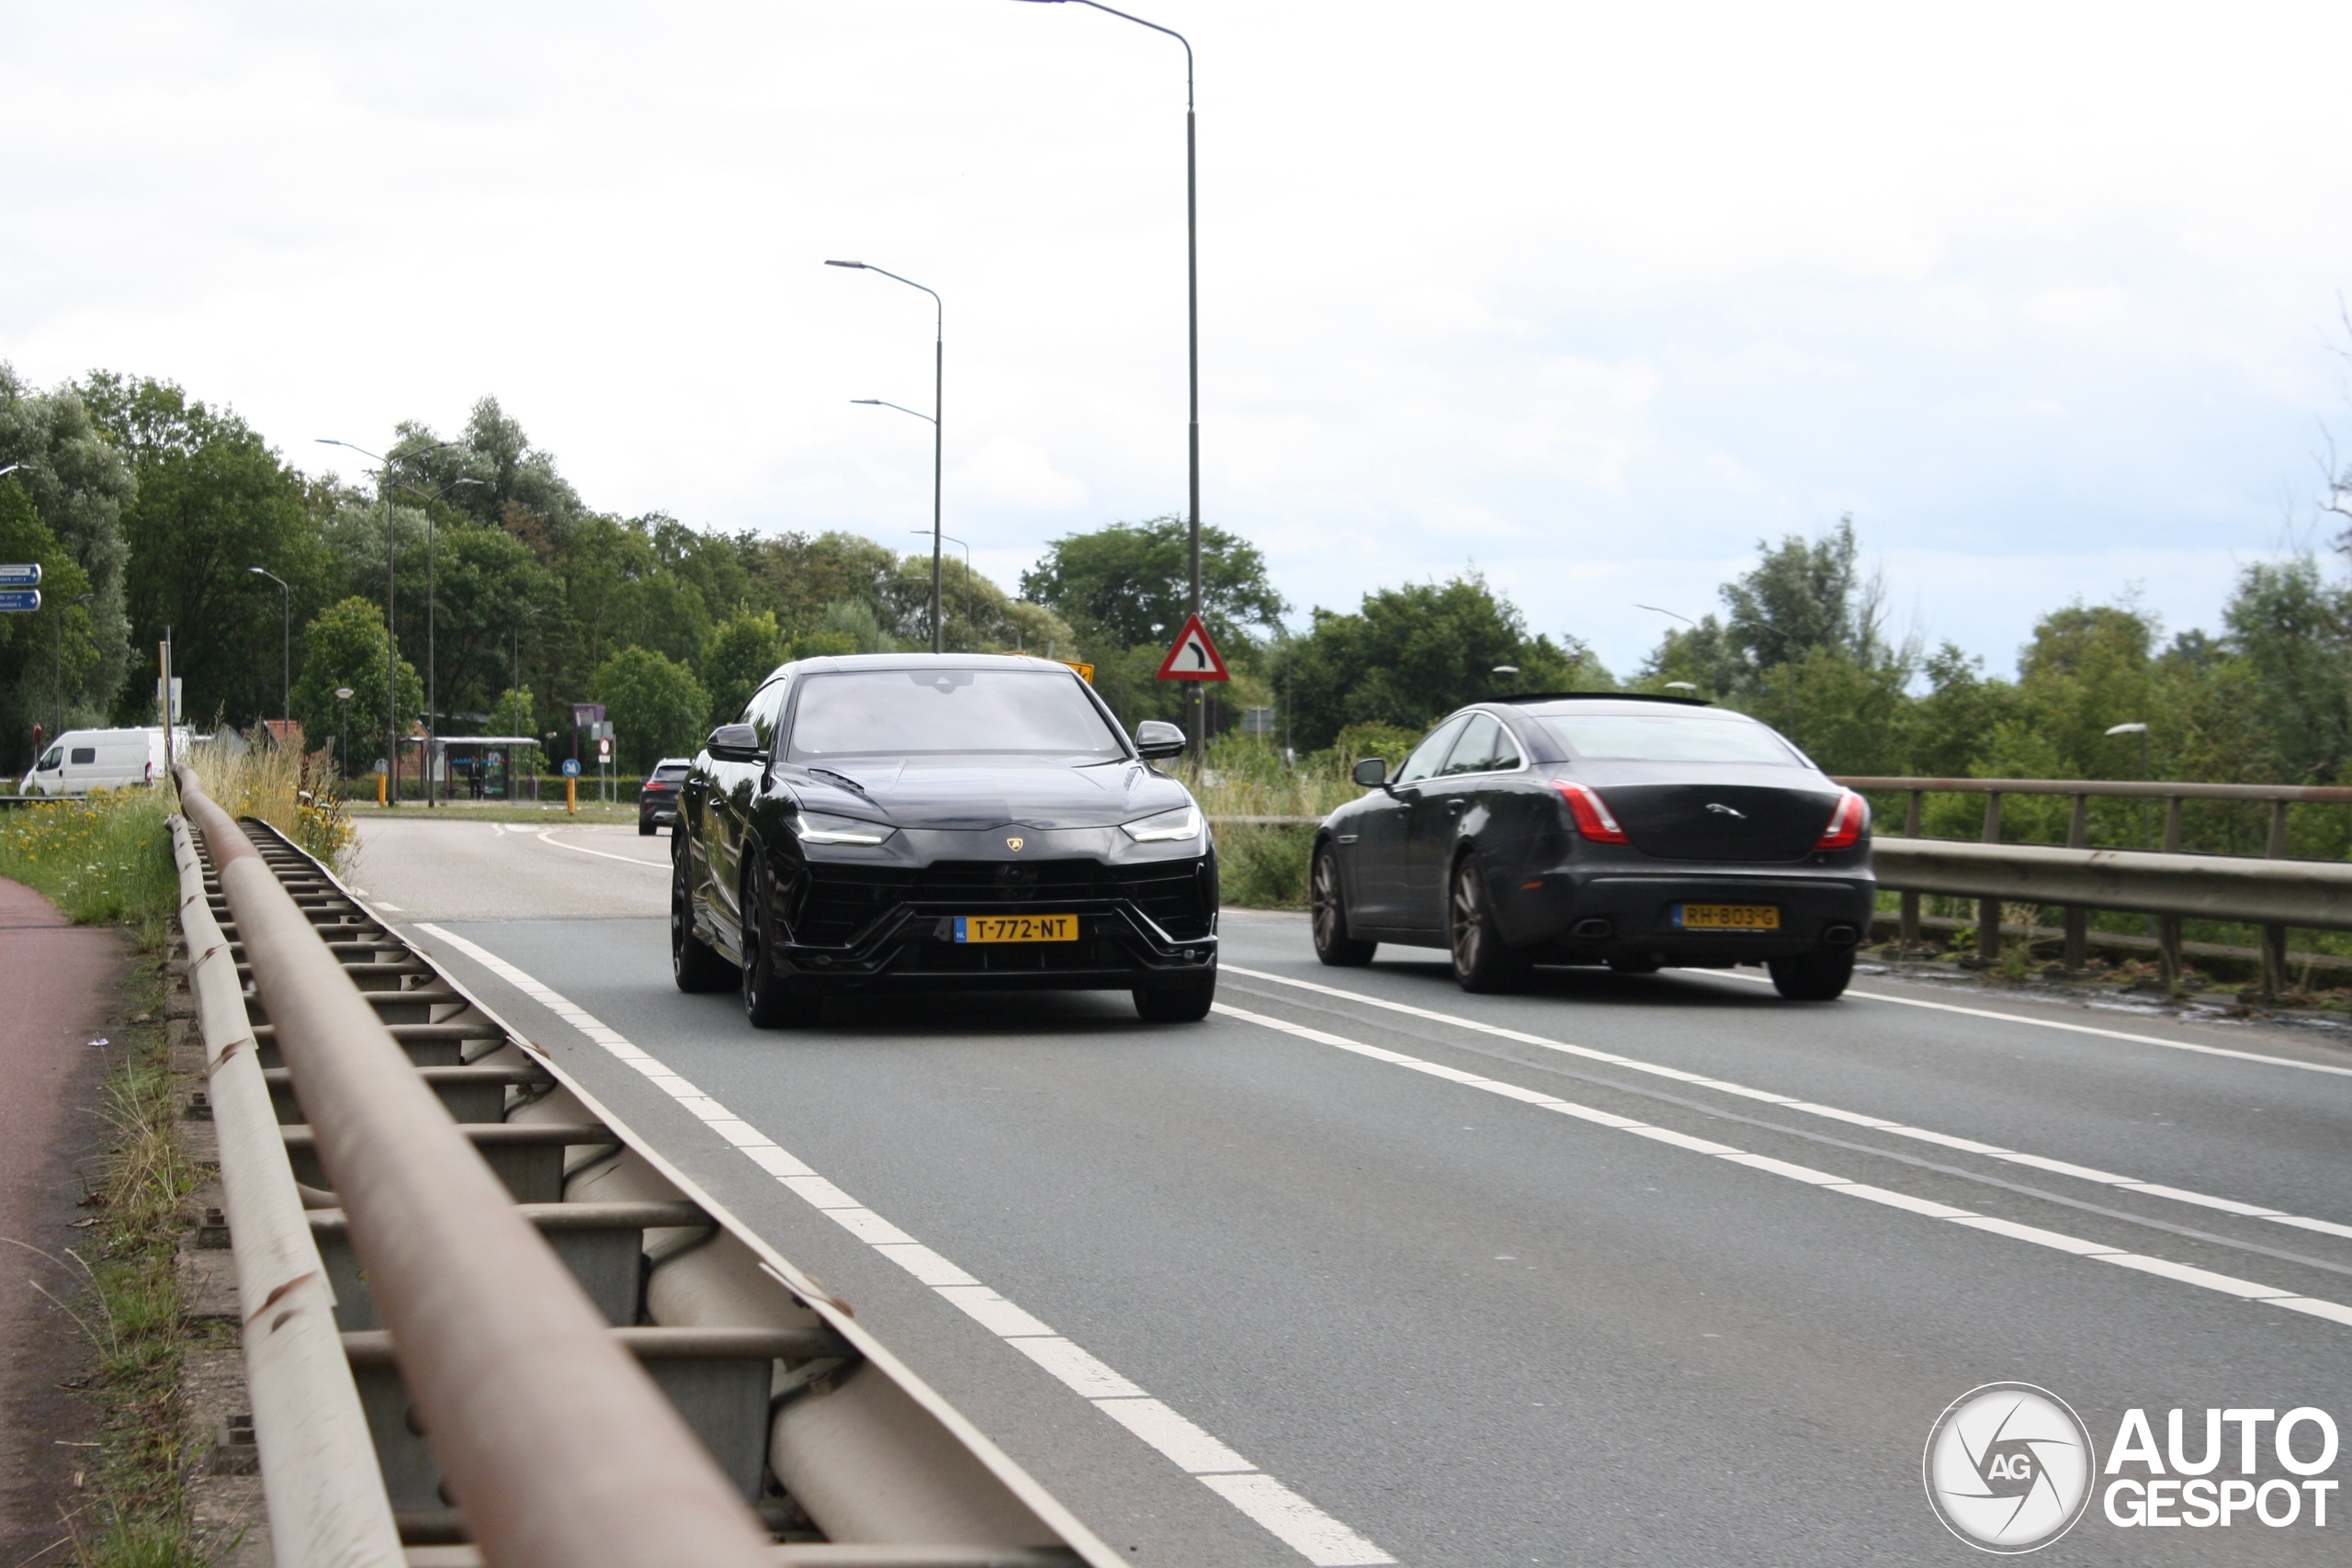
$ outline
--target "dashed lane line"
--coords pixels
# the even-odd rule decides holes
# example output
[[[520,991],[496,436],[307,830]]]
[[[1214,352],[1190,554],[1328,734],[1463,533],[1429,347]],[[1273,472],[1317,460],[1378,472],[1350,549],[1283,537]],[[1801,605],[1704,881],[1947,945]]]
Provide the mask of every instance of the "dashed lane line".
[[[464,953],[537,1001],[660,1089],[784,1187],[909,1273],[1319,1568],[1392,1564],[1396,1559],[1239,1455],[1235,1450],[1021,1307],[857,1201],[648,1053],[535,977],[477,944],[432,923],[413,928]]]
[[[1759,1101],[1800,1112],[2148,1196],[2350,1239],[2352,1226],[2169,1186],[1905,1124],[1464,1017],[1276,974],[1227,964],[1222,966],[1228,973],[1278,984]]]
[[[1215,1011],[1295,1037],[1679,1148],[1929,1218],[2032,1244],[2352,1326],[2352,1306],[2125,1250],[1865,1183],[1568,1101],[1540,1091],[1394,1052],[1279,1019],[1217,1003]]]

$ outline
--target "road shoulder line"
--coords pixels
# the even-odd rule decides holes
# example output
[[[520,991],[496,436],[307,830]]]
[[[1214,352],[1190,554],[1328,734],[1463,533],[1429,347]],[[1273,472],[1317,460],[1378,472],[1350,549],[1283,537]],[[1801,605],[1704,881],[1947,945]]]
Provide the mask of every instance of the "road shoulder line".
[[[584,1037],[653,1083],[784,1189],[845,1228],[1204,1485],[1318,1568],[1373,1568],[1397,1561],[1368,1540],[1244,1460],[1229,1448],[1005,1297],[990,1292],[992,1313],[976,1312],[969,1289],[983,1283],[856,1201],[655,1058],[548,986],[484,948],[437,925],[420,923],[415,929],[448,944],[560,1017]],[[1140,1400],[1159,1412],[1138,1416],[1133,1406]],[[787,1175],[771,1172],[777,1164],[791,1167]],[[731,1134],[738,1127],[756,1143]]]
[[[1216,1002],[1214,1011],[1291,1035],[1520,1101],[1533,1103],[1634,1134],[1829,1191],[1866,1200],[1942,1223],[1951,1223],[2099,1262],[2113,1264],[2240,1299],[2274,1304],[2352,1325],[2352,1308],[2280,1289],[2011,1222],[1758,1156],[1732,1147],[1601,1112],[1549,1096],[1536,1096],[1520,1087],[1447,1068],[1270,1016]]]
[[[1726,1092],[1793,1111],[2160,1199],[2260,1219],[2318,1233],[2352,1238],[2352,1225],[2285,1213],[2003,1147],[1737,1084],[1468,1018],[1227,963],[1222,967],[1236,975],[1263,980],[1702,1088]],[[2257,1061],[2277,1062],[2282,1059],[2254,1057]]]

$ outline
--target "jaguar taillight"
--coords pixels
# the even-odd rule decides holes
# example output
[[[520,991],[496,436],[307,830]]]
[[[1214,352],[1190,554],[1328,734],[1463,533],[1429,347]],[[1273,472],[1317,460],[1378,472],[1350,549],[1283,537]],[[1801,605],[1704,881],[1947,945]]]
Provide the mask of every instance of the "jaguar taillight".
[[[1852,848],[1868,830],[1870,824],[1869,806],[1860,795],[1849,790],[1843,793],[1826,829],[1815,846],[1816,851],[1835,851]]]
[[[1582,784],[1566,781],[1555,781],[1555,786],[1565,798],[1578,832],[1589,841],[1612,844],[1630,844],[1631,839],[1617,822],[1598,793]]]

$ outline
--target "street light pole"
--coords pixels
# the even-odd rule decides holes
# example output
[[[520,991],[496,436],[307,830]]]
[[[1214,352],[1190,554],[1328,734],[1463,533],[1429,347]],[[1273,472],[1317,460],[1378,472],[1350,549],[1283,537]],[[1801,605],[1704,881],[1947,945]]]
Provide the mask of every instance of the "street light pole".
[[[335,689],[334,695],[338,699],[340,713],[337,735],[337,764],[338,777],[345,779],[349,778],[346,738],[349,699],[355,694],[353,687],[342,686]]]
[[[977,630],[975,618],[970,547],[967,543],[953,536],[942,536],[945,542],[957,544],[966,555],[967,568],[967,608],[968,651],[977,651]],[[919,536],[922,530],[914,530]]]
[[[392,499],[392,459],[336,438],[314,438],[317,444],[334,445],[358,453],[379,462],[379,490],[386,515],[388,557],[387,574],[387,706],[386,803],[396,807],[398,801],[396,563],[397,541]],[[445,449],[458,443],[444,441],[413,455]]]
[[[263,576],[280,587],[283,600],[281,713],[281,726],[290,726],[290,586],[281,578],[261,567],[255,566],[249,569],[252,574]],[[282,732],[279,743],[284,744],[285,736]]]
[[[941,505],[942,479],[942,420],[944,384],[944,304],[934,289],[862,261],[827,260],[825,265],[871,271],[929,294],[935,300],[934,412],[931,418],[934,430],[933,550],[932,607],[933,652],[944,653],[944,628],[942,619],[942,563]]]
[[[396,486],[424,500],[428,544],[426,710],[425,718],[427,735],[421,783],[428,807],[437,807],[438,783],[433,776],[433,763],[437,755],[437,669],[436,665],[437,588],[435,574],[435,549],[437,531],[430,507],[457,488],[482,485],[483,480],[461,477],[429,496],[413,486],[403,484]]]
[[[1193,54],[1189,40],[1182,33],[1093,0],[1030,0],[1047,4],[1078,3],[1173,38],[1184,47],[1187,65],[1186,146],[1187,166],[1187,258],[1189,420],[1188,477],[1189,482],[1189,608],[1193,616],[1202,614],[1203,592],[1200,484],[1197,258],[1196,154]],[[1187,682],[1193,700],[1193,745],[1195,763],[1204,761],[1204,710],[1197,682]]]

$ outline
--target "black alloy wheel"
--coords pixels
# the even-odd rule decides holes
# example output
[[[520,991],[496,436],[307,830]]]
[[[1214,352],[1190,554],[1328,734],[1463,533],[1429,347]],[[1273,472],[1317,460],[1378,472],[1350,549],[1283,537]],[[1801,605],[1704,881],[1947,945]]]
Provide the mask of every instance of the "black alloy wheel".
[[[1152,987],[1137,987],[1130,993],[1139,1017],[1148,1023],[1199,1022],[1208,1015],[1214,999],[1216,977],[1214,969],[1207,974]]]
[[[1465,991],[1478,993],[1503,990],[1521,979],[1532,964],[1529,956],[1506,945],[1493,921],[1484,884],[1474,863],[1466,855],[1455,866],[1449,902],[1449,932],[1453,966],[1457,981]]]
[[[642,815],[639,819],[639,831],[640,836],[654,836],[656,832],[656,826],[650,818]]]
[[[675,984],[682,992],[707,993],[727,990],[736,983],[735,968],[695,934],[687,883],[687,850],[682,838],[674,846],[670,911],[671,941]]]
[[[795,992],[775,970],[772,960],[771,933],[777,928],[774,917],[774,877],[763,865],[747,874],[742,901],[742,934],[744,959],[741,971],[741,990],[747,1020],[756,1028],[809,1027],[819,1023],[823,1005],[820,995]]]
[[[1812,953],[1767,960],[1769,973],[1779,994],[1787,1000],[1823,1001],[1837,999],[1849,986],[1856,959],[1851,948],[1842,952]]]
[[[1316,849],[1310,874],[1309,900],[1313,944],[1318,959],[1326,965],[1345,967],[1363,966],[1372,962],[1377,943],[1351,938],[1348,933],[1340,874],[1335,851],[1328,843]]]

